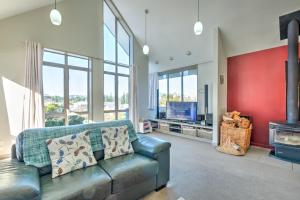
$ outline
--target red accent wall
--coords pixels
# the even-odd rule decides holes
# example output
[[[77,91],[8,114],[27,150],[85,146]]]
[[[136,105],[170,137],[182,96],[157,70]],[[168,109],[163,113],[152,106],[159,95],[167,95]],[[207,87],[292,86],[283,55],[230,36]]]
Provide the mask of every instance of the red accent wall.
[[[285,62],[287,59],[287,46],[282,46],[280,47],[264,50],[228,58],[228,94],[227,98],[228,102],[228,111],[236,110],[242,112],[243,115],[248,115],[252,117],[253,125],[253,129],[251,143],[253,145],[264,147],[269,147],[268,125],[269,121],[282,121],[286,119],[286,106],[285,71]]]

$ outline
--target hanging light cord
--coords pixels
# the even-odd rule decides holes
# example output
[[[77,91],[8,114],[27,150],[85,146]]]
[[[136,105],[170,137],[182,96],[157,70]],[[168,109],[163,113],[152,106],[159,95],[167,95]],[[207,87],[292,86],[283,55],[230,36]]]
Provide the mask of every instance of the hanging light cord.
[[[145,13],[145,44],[147,44],[147,17],[148,11],[146,8]]]
[[[56,8],[56,0],[55,1],[55,10]]]
[[[200,21],[199,12],[199,0],[198,1],[198,5],[197,10],[198,8],[198,21]]]

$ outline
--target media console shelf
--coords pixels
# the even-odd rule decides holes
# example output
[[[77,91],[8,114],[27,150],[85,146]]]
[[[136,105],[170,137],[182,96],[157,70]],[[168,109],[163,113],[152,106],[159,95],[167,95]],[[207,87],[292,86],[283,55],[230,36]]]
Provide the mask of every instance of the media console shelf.
[[[212,136],[213,130],[212,126],[204,126],[199,124],[182,122],[169,120],[156,119],[152,119],[151,122],[153,129],[154,130],[158,132],[176,136],[187,138],[210,143],[212,142]]]

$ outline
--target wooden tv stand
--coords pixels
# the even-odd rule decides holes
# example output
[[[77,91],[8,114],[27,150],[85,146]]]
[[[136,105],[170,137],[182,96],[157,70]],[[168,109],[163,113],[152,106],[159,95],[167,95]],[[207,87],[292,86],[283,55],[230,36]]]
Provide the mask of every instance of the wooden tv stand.
[[[158,132],[167,134],[186,138],[201,141],[212,143],[212,138],[213,128],[212,126],[208,126],[202,125],[195,123],[177,121],[171,120],[156,119],[152,119],[148,121],[150,121],[152,125],[153,130]]]

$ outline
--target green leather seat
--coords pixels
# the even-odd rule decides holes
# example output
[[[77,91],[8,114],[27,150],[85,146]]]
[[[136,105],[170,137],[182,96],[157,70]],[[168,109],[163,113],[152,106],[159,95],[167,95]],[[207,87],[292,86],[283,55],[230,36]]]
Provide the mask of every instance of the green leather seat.
[[[75,171],[54,179],[51,178],[51,174],[46,175],[41,177],[40,181],[41,183],[41,196],[43,200],[61,200],[59,199],[68,200],[66,199],[74,200],[79,199],[77,200],[94,199],[101,200],[107,198],[111,193],[111,179],[103,169],[102,170],[98,165],[90,167],[83,169],[77,170]]]
[[[40,199],[40,185],[38,173],[38,169],[34,167],[27,166],[23,163],[19,162],[16,160],[1,160],[0,163],[0,200],[4,199],[7,200],[25,200],[29,199],[32,200],[36,200]]]
[[[17,141],[18,145],[12,145],[12,160],[0,160],[0,200],[83,200],[87,199],[92,200],[136,200],[155,190],[165,187],[170,177],[170,143],[154,138],[145,135],[139,134],[137,139],[131,142],[135,153],[106,160],[103,160],[103,150],[95,150],[94,154],[97,160],[100,160],[97,165],[75,171],[53,179],[51,177],[51,166],[38,167],[26,166],[23,160],[23,134],[20,134]],[[96,126],[102,127],[119,126],[119,121],[100,124],[84,125],[80,126],[80,130]],[[46,128],[42,129],[38,129],[27,130],[32,134],[38,134],[37,131],[41,131],[41,133],[49,133],[54,128]],[[78,130],[78,126],[73,127],[62,127],[64,131]],[[120,123],[127,123],[131,128],[132,126],[130,121]]]
[[[137,154],[132,154],[118,157],[106,160],[99,161],[99,165],[109,174],[112,180],[112,194],[120,193],[120,192],[124,191],[129,187],[141,184],[146,180],[148,180],[154,177],[158,174],[158,163],[156,160]]]

